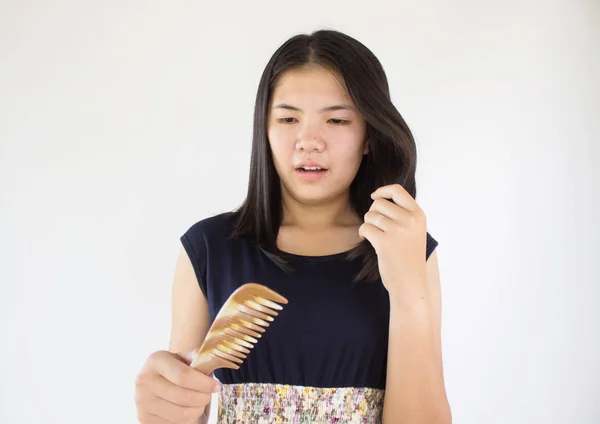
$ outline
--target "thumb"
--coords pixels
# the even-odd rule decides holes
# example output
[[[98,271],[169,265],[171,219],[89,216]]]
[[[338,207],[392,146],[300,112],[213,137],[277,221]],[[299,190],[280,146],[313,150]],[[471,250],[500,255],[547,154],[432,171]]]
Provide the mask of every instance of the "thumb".
[[[199,348],[195,348],[181,353],[176,353],[176,356],[183,362],[187,365],[190,366],[193,361],[196,358]]]

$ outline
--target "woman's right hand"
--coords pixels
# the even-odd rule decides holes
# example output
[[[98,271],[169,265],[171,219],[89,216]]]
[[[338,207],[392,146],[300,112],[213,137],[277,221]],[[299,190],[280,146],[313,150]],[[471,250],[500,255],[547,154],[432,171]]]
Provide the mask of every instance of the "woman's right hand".
[[[219,391],[220,385],[216,380],[190,367],[193,352],[181,355],[165,351],[158,351],[151,354],[136,379],[135,396],[138,421],[142,424],[196,424],[205,412],[206,406],[211,402],[211,394]]]

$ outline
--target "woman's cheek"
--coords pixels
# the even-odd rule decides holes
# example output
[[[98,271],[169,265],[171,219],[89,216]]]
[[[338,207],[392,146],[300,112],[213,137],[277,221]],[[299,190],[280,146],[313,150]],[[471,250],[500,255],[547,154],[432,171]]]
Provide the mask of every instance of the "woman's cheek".
[[[294,138],[293,133],[291,129],[280,126],[276,126],[268,132],[271,144],[283,145],[281,144],[292,142]]]

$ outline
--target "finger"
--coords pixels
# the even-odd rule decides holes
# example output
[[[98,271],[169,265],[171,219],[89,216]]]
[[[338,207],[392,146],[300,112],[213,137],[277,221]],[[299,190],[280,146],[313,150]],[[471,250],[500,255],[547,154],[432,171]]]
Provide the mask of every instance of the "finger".
[[[395,221],[401,221],[407,218],[411,213],[389,200],[384,198],[376,198],[372,204],[369,210],[378,212],[383,215]]]
[[[383,231],[369,223],[365,223],[360,226],[359,230],[359,234],[361,238],[366,239],[371,243],[376,250],[378,250],[380,244],[380,240],[383,235]]]
[[[160,351],[150,356],[149,360],[151,368],[158,374],[162,376],[175,385],[185,388],[205,393],[211,393],[218,390],[219,385],[214,379],[194,369],[185,363],[181,361],[169,352]]]
[[[372,225],[376,227],[380,230],[385,232],[391,230],[394,225],[396,225],[394,221],[378,212],[374,211],[369,211],[365,214],[364,221],[366,223]]]
[[[177,405],[187,407],[205,407],[211,399],[211,393],[204,393],[194,390],[183,388],[172,383],[162,376],[158,376],[153,383],[153,390],[156,396]]]
[[[411,211],[415,211],[419,208],[413,197],[399,184],[392,184],[394,185],[389,185],[378,188],[371,196],[372,199],[381,198],[391,199],[396,204],[401,207]]]
[[[147,402],[145,410],[147,414],[155,416],[164,420],[169,423],[181,423],[194,422],[204,413],[205,407],[185,407],[179,406],[158,397],[154,397],[151,402]]]
[[[196,349],[192,349],[185,352],[178,353],[176,354],[185,364],[190,365],[191,365],[194,360],[195,359],[199,349],[195,348]]]

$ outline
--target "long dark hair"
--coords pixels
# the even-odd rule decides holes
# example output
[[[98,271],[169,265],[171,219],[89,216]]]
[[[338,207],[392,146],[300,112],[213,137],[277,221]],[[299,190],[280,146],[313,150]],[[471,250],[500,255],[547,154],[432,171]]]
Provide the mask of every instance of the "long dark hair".
[[[366,135],[369,145],[369,153],[363,157],[360,167],[350,187],[350,204],[360,218],[365,215],[372,203],[371,193],[381,186],[396,183],[400,184],[416,199],[416,147],[412,134],[403,118],[391,101],[387,77],[380,62],[368,48],[354,38],[335,30],[319,30],[309,34],[300,34],[289,39],[278,48],[267,64],[259,83],[255,104],[253,138],[247,197],[239,209],[234,212],[237,216],[233,237],[243,237],[257,245],[277,264],[285,270],[291,270],[277,246],[277,238],[283,215],[280,181],[274,165],[267,132],[268,109],[274,85],[285,71],[308,65],[319,65],[339,72],[343,78],[353,102],[367,123]],[[375,281],[379,276],[377,257],[371,244],[366,239],[349,252],[349,258],[362,258],[362,266],[354,281]]]

